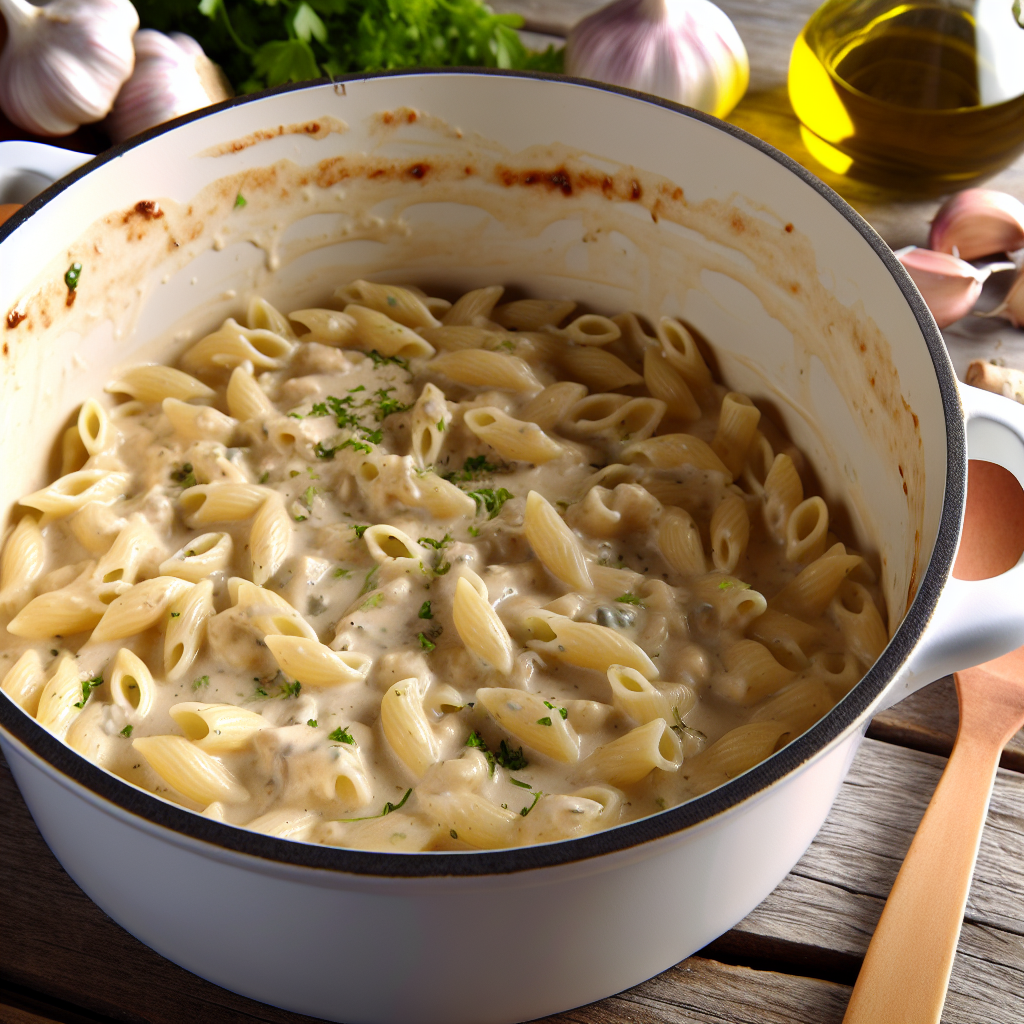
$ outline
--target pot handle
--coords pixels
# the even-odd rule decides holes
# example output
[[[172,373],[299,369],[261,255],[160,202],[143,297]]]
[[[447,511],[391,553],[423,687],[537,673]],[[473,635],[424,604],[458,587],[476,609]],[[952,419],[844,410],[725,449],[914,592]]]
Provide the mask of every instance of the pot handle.
[[[903,670],[883,696],[879,710],[886,709],[929,682],[959,670],[989,661],[1024,644],[1024,555],[1015,566],[995,577],[978,580],[962,580],[949,575],[931,618]],[[994,463],[1011,472],[1024,490],[1024,406],[996,394],[960,383],[959,387],[966,424],[968,458]]]
[[[34,142],[24,141],[0,141],[0,204],[24,204],[55,181],[92,159],[92,155]]]

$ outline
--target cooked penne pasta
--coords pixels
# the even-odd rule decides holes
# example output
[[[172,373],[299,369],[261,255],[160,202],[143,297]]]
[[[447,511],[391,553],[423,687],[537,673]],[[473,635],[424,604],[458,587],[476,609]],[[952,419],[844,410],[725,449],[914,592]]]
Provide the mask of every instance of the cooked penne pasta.
[[[444,353],[430,361],[429,369],[463,385],[518,392],[540,392],[542,388],[529,366],[520,358],[507,354],[476,349],[466,349]]]
[[[507,459],[541,465],[565,454],[565,449],[532,422],[518,420],[509,416],[497,407],[480,407],[465,412],[464,423],[475,435]]]
[[[512,671],[513,646],[508,631],[490,603],[485,584],[475,573],[467,569],[457,581],[452,609],[453,621],[460,637],[468,649],[503,675],[507,675]]]
[[[121,648],[114,659],[109,682],[111,695],[115,704],[117,704],[131,721],[145,719],[153,710],[156,693],[156,685],[148,666],[133,652],[127,648]]]
[[[264,640],[282,671],[290,677],[310,686],[331,686],[365,680],[374,660],[367,655],[351,651],[336,651],[316,641],[301,636],[281,635],[266,635]]]
[[[553,575],[574,590],[589,591],[593,586],[584,552],[579,540],[569,527],[542,495],[535,491],[528,493],[523,526],[525,535],[537,557]]]
[[[247,327],[230,318],[189,346],[173,367],[135,366],[115,374],[104,401],[86,396],[72,423],[53,428],[65,474],[23,498],[0,555],[0,689],[81,756],[214,820],[283,838],[368,850],[465,852],[571,839],[654,813],[734,779],[809,728],[853,687],[888,642],[878,576],[865,558],[837,543],[825,500],[803,490],[800,454],[749,398],[716,382],[695,336],[678,320],[662,316],[652,334],[638,314],[579,309],[570,300],[524,299],[501,304],[502,285],[473,289],[450,303],[411,284],[357,279],[343,286],[327,308],[328,291],[287,316],[256,294],[238,298]]]
[[[217,802],[232,804],[247,802],[249,794],[228,769],[215,758],[181,736],[167,735],[134,738],[132,744],[150,766],[167,784],[187,798],[202,806]]]
[[[475,698],[503,729],[532,749],[562,763],[576,763],[580,754],[580,738],[567,718],[568,712],[543,696],[515,689],[499,688],[478,688]]]
[[[656,718],[615,740],[596,749],[580,767],[582,773],[590,777],[606,780],[615,786],[631,785],[640,781],[656,769],[669,772],[676,772],[683,763],[683,753],[680,741],[664,718]]]

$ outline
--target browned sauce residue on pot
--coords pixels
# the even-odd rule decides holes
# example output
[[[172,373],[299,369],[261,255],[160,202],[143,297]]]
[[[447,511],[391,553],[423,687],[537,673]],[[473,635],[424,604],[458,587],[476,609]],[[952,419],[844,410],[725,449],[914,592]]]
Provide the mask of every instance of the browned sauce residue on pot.
[[[322,139],[332,132],[340,134],[348,131],[348,125],[339,119],[329,116],[324,116],[312,121],[287,125],[280,125],[273,129],[264,129],[240,138],[209,148],[198,154],[205,157],[216,157],[239,152],[260,143],[291,134],[303,135],[316,139]]]

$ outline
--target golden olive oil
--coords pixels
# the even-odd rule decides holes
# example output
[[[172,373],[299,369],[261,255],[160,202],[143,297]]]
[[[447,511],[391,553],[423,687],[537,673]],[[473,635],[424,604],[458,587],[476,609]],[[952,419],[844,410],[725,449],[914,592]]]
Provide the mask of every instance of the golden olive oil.
[[[789,70],[789,95],[801,125],[801,135],[811,154],[833,172],[869,182],[901,194],[921,196],[946,192],[1005,167],[1024,149],[1024,30],[1017,26],[1008,0],[977,0],[972,4],[943,0],[926,3],[871,2],[867,0],[828,0],[812,17],[794,45]]]

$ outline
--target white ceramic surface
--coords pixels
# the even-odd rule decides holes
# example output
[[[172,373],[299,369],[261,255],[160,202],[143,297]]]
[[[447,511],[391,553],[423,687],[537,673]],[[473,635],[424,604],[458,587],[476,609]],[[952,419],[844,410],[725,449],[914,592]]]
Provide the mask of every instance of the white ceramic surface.
[[[529,1019],[610,995],[675,963],[739,921],[775,886],[807,847],[828,812],[871,713],[945,672],[1003,652],[1024,641],[1024,614],[1008,598],[1020,588],[1020,565],[996,580],[967,584],[948,580],[962,519],[967,455],[1002,462],[1024,483],[1024,408],[969,388],[960,395],[935,327],[899,264],[854,212],[785,158],[711,119],[613,90],[534,77],[447,73],[391,76],[287,90],[184,121],[71,176],[0,233],[0,310],[20,309],[45,267],[59,267],[97,217],[148,200],[188,202],[213,181],[289,159],[301,165],[368,152],[409,165],[476,153],[522,163],[528,146],[563,146],[589,155],[601,172],[627,163],[682,185],[687,203],[732,206],[752,219],[728,246],[654,217],[643,204],[604,207],[615,230],[592,236],[593,203],[548,189],[530,192],[530,216],[515,215],[527,189],[510,190],[486,223],[462,207],[390,199],[374,212],[387,224],[398,203],[407,229],[358,240],[343,196],[331,213],[312,184],[307,217],[299,203],[270,236],[252,231],[245,210],[186,264],[141,269],[117,331],[101,316],[86,330],[45,330],[28,345],[9,327],[0,372],[0,511],[47,478],[32,436],[50,444],[82,397],[100,390],[115,366],[150,355],[171,327],[194,332],[244,308],[243,297],[255,286],[287,309],[325,298],[331,284],[365,274],[452,288],[500,281],[539,294],[569,294],[600,309],[682,314],[713,342],[727,383],[771,404],[817,470],[829,500],[845,504],[855,531],[880,551],[888,595],[917,595],[888,649],[854,692],[809,733],[740,779],[682,807],[587,839],[523,850],[457,854],[360,854],[283,842],[207,821],[135,790],[80,759],[0,696],[0,742],[41,832],[71,876],[115,920],[176,963],[229,988],[292,1010],[340,1022],[495,1024]],[[884,334],[901,396],[920,422],[920,491],[908,501],[895,457],[854,374],[831,378],[822,359],[800,359],[792,334],[765,308],[788,309],[773,291],[757,295],[740,282],[758,245],[759,223],[769,249],[787,222],[814,247],[813,281]],[[349,126],[317,137],[273,131],[327,116]],[[492,924],[524,936],[511,958],[486,938]],[[395,129],[377,116],[401,107],[434,116]],[[276,136],[213,158],[209,148],[259,132]],[[545,231],[529,231],[537,209],[551,211]],[[433,198],[430,176],[407,184]],[[693,270],[683,251],[718,269]],[[840,323],[831,345],[852,344]],[[645,247],[630,246],[630,217]]]

